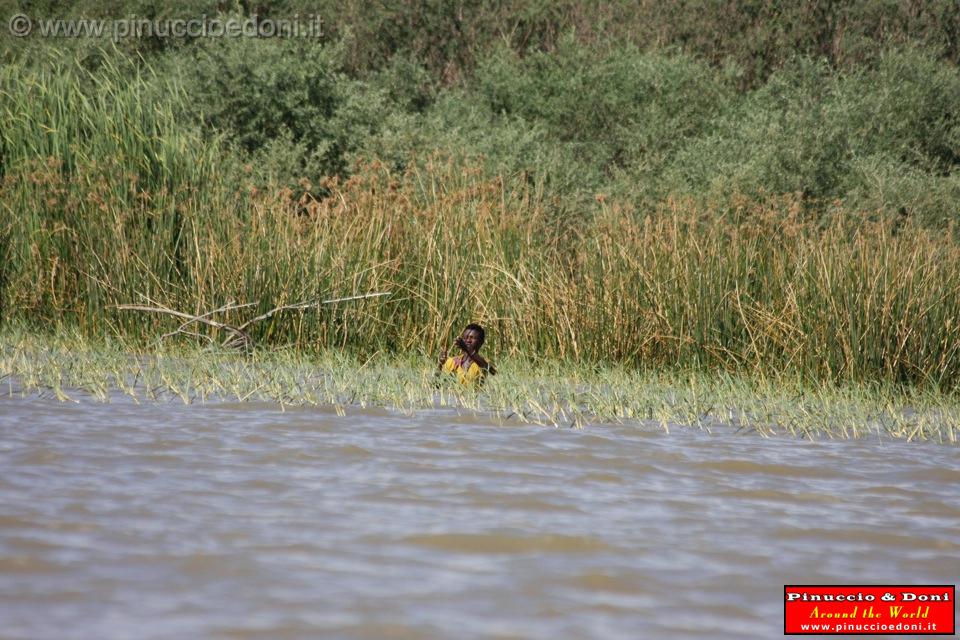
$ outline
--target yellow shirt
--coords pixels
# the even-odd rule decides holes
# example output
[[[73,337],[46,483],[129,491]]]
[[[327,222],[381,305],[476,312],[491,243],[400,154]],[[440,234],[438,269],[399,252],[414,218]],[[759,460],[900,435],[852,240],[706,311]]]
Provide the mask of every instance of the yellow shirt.
[[[460,383],[465,385],[475,383],[473,382],[482,381],[485,375],[485,371],[475,362],[471,361],[469,368],[465,372],[460,363],[459,358],[452,357],[448,357],[443,366],[442,371],[449,374],[455,373]]]

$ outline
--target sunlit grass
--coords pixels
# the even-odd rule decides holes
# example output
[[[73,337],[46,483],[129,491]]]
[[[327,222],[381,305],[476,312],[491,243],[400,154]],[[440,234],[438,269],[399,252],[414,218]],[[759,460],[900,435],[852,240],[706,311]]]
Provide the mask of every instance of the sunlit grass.
[[[619,366],[592,368],[549,361],[538,363],[507,357],[499,364],[502,372],[481,389],[466,389],[442,380],[439,385],[429,357],[381,355],[358,358],[332,351],[308,358],[293,350],[260,351],[244,356],[231,351],[191,348],[158,350],[149,354],[133,355],[121,344],[94,344],[77,336],[46,338],[10,329],[0,336],[0,392],[7,394],[48,394],[63,401],[108,401],[120,392],[139,402],[265,401],[284,406],[331,406],[341,413],[378,406],[406,413],[435,409],[454,409],[520,423],[586,428],[599,423],[624,423],[663,428],[733,429],[763,436],[788,435],[805,438],[889,438],[956,443],[960,427],[960,400],[940,394],[897,391],[877,385],[836,386],[763,382],[748,377],[723,374],[631,371]]]

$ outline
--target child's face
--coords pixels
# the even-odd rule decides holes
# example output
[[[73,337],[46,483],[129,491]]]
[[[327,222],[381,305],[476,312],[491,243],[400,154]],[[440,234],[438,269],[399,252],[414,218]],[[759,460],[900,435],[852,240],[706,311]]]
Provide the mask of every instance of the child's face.
[[[482,343],[479,332],[474,329],[467,329],[462,334],[461,338],[465,344],[469,347],[470,351],[477,351],[480,347]]]

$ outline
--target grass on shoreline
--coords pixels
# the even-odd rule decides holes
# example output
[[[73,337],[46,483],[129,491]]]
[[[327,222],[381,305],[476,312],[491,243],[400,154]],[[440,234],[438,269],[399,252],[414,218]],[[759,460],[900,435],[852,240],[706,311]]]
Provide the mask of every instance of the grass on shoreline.
[[[956,443],[960,432],[960,400],[948,394],[900,391],[879,385],[821,386],[702,372],[641,372],[618,367],[583,367],[552,360],[539,363],[508,357],[499,362],[502,372],[480,391],[465,391],[452,384],[437,388],[430,357],[413,354],[356,358],[335,350],[310,358],[291,350],[259,351],[244,357],[234,352],[177,346],[134,355],[125,345],[115,342],[94,343],[66,333],[51,337],[9,328],[0,333],[0,395],[50,392],[63,402],[88,397],[107,403],[117,390],[140,402],[180,400],[186,403],[227,400],[275,402],[283,406],[334,406],[338,412],[374,406],[409,412],[439,408],[454,408],[527,423],[580,428],[593,423],[631,423],[672,427],[733,428],[765,436],[786,435],[803,438],[880,438]]]

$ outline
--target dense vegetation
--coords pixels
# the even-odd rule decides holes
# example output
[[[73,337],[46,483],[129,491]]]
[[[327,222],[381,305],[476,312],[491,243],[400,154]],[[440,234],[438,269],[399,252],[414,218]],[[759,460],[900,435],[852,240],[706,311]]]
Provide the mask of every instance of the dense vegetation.
[[[505,3],[430,2],[332,3],[317,8],[292,2],[152,6],[131,1],[106,15],[98,3],[15,2],[6,15],[140,17],[323,15],[323,38],[92,39],[4,39],[0,79],[0,319],[75,326],[90,334],[118,333],[147,340],[171,329],[171,319],[116,309],[117,304],[148,301],[197,314],[232,301],[256,303],[259,312],[290,303],[389,290],[391,296],[278,314],[255,328],[257,343],[368,350],[436,350],[468,318],[488,323],[496,353],[656,367],[715,368],[825,380],[877,380],[955,390],[960,382],[960,235],[954,230],[960,197],[960,6],[951,2],[627,2],[579,3],[563,0]]]

